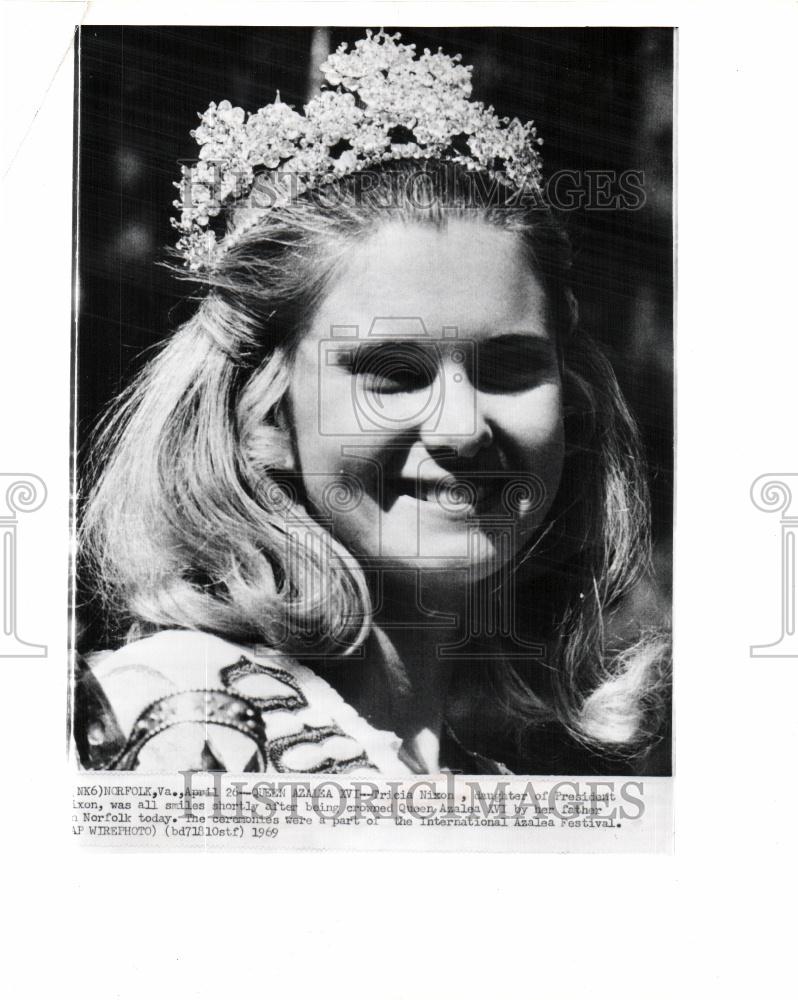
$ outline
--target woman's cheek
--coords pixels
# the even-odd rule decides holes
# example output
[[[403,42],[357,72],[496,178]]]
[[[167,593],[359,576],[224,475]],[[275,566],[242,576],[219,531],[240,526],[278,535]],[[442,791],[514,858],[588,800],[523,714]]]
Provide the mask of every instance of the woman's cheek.
[[[563,437],[563,417],[559,385],[546,385],[531,390],[522,397],[508,395],[504,400],[499,416],[503,435],[517,448],[529,455],[537,450],[561,446]]]
[[[521,470],[532,473],[540,482],[543,492],[540,508],[540,517],[545,516],[559,488],[563,468],[565,451],[564,426],[559,383],[531,389],[528,401],[516,401],[516,407],[510,410],[512,423],[508,429],[513,442],[514,464]]]

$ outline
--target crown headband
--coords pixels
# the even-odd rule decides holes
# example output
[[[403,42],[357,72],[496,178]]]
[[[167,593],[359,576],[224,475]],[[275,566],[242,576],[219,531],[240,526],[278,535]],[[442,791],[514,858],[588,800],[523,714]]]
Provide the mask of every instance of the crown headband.
[[[498,182],[520,190],[541,183],[541,159],[536,147],[542,144],[532,123],[497,116],[492,108],[470,100],[472,67],[460,65],[461,56],[428,51],[416,57],[414,44],[400,44],[400,36],[380,31],[356,42],[351,52],[345,42],[320,67],[326,81],[320,94],[309,101],[302,115],[280,100],[279,91],[274,102],[249,115],[227,101],[210,104],[192,135],[200,146],[198,163],[182,167],[182,179],[175,184],[181,194],[174,204],[181,214],[170,222],[181,234],[176,246],[191,271],[209,273],[238,238],[274,206],[287,204],[300,193],[379,164],[398,159],[444,159],[487,174]],[[227,232],[218,239],[210,221],[232,208]]]

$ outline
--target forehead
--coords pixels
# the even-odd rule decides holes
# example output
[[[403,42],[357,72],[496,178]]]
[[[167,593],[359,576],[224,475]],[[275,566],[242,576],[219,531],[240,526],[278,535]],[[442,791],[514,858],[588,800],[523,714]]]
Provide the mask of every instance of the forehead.
[[[445,327],[450,337],[454,327],[461,336],[480,337],[501,330],[523,330],[541,336],[547,335],[545,290],[526,262],[519,236],[483,222],[453,219],[443,229],[416,223],[389,222],[380,227],[351,254],[335,276],[317,314],[313,329],[322,336],[332,326],[357,326],[363,335],[376,318],[393,318],[394,337],[417,328],[406,320],[420,318],[431,337],[440,336]]]

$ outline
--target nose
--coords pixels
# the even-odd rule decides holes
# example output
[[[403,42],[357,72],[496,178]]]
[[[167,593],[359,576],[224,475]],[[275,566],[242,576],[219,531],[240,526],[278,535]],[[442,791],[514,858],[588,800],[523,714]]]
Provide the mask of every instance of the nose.
[[[469,378],[464,366],[446,363],[442,365],[437,374],[439,405],[429,414],[420,428],[421,440],[430,451],[436,448],[450,448],[456,450],[458,456],[464,458],[472,457],[493,442],[493,432],[487,416],[484,395],[478,391]]]

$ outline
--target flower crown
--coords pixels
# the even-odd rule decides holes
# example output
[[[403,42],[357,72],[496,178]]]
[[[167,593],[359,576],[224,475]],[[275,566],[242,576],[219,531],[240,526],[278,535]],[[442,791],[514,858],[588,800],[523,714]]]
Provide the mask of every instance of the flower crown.
[[[400,44],[400,36],[380,31],[356,42],[353,51],[344,43],[320,67],[326,81],[320,94],[308,102],[302,115],[276,97],[274,102],[249,115],[228,101],[210,104],[192,135],[200,146],[199,162],[182,168],[182,180],[175,184],[181,195],[174,203],[181,215],[171,222],[181,235],[176,245],[191,272],[210,272],[236,239],[274,206],[288,203],[304,191],[390,160],[440,158],[483,172],[504,185],[520,189],[541,183],[541,159],[536,147],[542,144],[532,124],[498,117],[492,108],[470,100],[472,67],[460,65],[461,55],[425,52],[416,58],[414,44]],[[210,222],[228,209],[228,231],[218,237]]]

